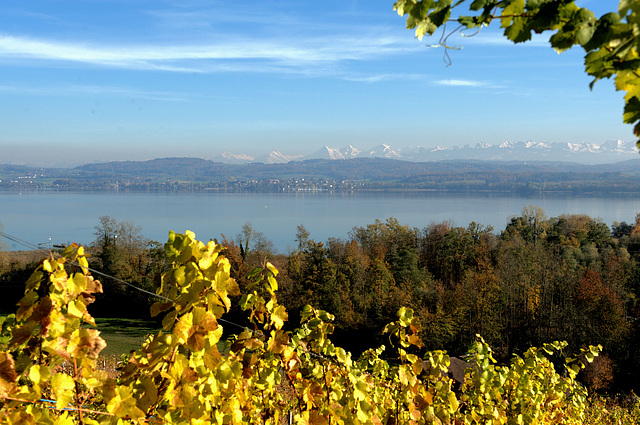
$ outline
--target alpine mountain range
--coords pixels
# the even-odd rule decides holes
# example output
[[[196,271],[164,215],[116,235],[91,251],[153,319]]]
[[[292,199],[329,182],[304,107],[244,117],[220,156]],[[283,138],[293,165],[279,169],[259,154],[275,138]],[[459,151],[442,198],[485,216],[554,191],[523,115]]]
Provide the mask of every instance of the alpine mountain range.
[[[342,148],[333,148],[326,146],[308,155],[286,155],[277,150],[272,151],[266,155],[256,157],[243,153],[239,154],[225,152],[213,158],[212,161],[234,164],[262,163],[271,164],[317,159],[334,160],[361,158],[383,158],[419,162],[450,160],[507,161],[562,161],[589,164],[604,164],[638,158],[638,150],[634,142],[617,140],[601,143],[554,143],[527,141],[513,142],[505,142],[495,145],[480,143],[470,145],[445,147],[439,146],[429,148],[418,146],[399,148],[393,148],[389,145],[382,144],[367,150],[360,150],[350,145]]]

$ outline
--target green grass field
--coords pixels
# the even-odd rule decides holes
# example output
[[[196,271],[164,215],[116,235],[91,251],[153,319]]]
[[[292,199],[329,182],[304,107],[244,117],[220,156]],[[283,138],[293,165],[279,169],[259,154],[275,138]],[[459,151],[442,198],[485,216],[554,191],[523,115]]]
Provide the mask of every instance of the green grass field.
[[[156,334],[160,329],[155,322],[142,320],[115,318],[95,318],[97,328],[101,333],[101,337],[107,342],[107,347],[101,352],[101,356],[109,357],[113,356],[120,357],[120,355],[127,353],[140,347],[145,338],[149,334]]]

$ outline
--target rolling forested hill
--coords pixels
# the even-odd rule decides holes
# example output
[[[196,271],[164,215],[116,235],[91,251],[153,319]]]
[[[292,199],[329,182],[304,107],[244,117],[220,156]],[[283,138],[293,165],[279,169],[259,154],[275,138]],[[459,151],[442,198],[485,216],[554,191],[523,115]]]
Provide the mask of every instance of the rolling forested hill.
[[[120,189],[143,190],[248,190],[252,191],[315,190],[355,190],[376,189],[457,190],[534,191],[625,192],[634,193],[640,190],[640,159],[602,165],[587,165],[563,162],[514,162],[464,161],[415,162],[378,158],[360,158],[344,160],[318,160],[293,161],[283,164],[254,163],[242,165],[226,164],[198,158],[162,158],[146,161],[127,161],[89,164],[70,169],[52,169],[7,165],[0,165],[0,188],[109,189],[116,186]],[[303,186],[299,184],[301,179],[307,179]]]

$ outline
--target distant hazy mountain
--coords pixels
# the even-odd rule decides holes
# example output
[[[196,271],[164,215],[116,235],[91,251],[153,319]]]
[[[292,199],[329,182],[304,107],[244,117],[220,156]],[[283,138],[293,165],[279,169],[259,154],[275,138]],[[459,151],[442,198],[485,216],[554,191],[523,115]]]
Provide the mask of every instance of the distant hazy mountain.
[[[213,160],[233,164],[244,164],[252,162],[259,162],[267,164],[284,163],[294,160],[318,159],[339,160],[357,158],[380,158],[395,159],[416,162],[423,162],[447,160],[515,161],[563,161],[587,164],[603,164],[638,158],[638,150],[633,142],[626,142],[618,140],[605,142],[601,144],[591,143],[553,143],[529,141],[525,142],[504,142],[494,145],[479,143],[472,145],[444,147],[440,146],[432,147],[413,146],[401,148],[394,148],[387,144],[382,144],[366,150],[361,151],[351,145],[341,148],[333,148],[326,146],[310,154],[302,156],[296,156],[286,155],[278,151],[273,151],[267,155],[255,158],[249,155],[236,155],[226,152]]]
[[[550,143],[529,141],[527,142],[505,142],[493,145],[479,143],[474,146],[466,145],[462,147],[455,146],[451,147],[421,148],[405,148],[396,150],[401,159],[413,161],[462,160],[515,161],[565,161],[592,164],[608,163],[638,158],[638,151],[634,142],[612,141],[601,144],[589,143]]]
[[[522,142],[498,145],[498,148],[492,147],[486,149],[496,156],[503,152],[507,155],[513,155],[520,160],[538,160],[542,159],[579,162],[582,163],[604,163],[638,158],[638,151],[634,142],[624,142],[619,140],[606,142],[602,144],[590,143],[558,143],[554,144],[548,143]]]
[[[332,148],[325,146],[313,153],[305,156],[301,159],[328,159],[332,160],[345,159],[351,159],[356,157],[360,154],[359,150],[350,145],[342,148]]]
[[[274,150],[267,154],[256,158],[253,162],[269,164],[281,164],[296,160],[302,157],[299,155],[283,155],[280,151]]]
[[[213,158],[214,161],[226,163],[231,164],[245,164],[250,163],[255,161],[254,157],[244,154],[234,154],[228,151],[223,153],[218,156]]]
[[[392,149],[389,145],[382,144],[375,147],[365,151],[361,152],[357,157],[366,158],[377,158],[400,159],[405,159],[402,154]]]

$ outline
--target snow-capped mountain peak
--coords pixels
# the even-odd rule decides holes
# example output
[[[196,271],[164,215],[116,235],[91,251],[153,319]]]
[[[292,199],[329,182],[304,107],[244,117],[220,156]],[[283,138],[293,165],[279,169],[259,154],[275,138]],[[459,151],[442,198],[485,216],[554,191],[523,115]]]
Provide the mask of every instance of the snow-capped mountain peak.
[[[403,157],[399,153],[392,149],[388,144],[382,144],[366,151],[361,152],[358,156],[360,157],[373,158],[385,158],[400,159]]]
[[[259,162],[268,164],[285,163],[296,160],[301,158],[301,155],[283,155],[279,150],[274,150],[263,156],[256,158],[254,162]]]
[[[622,152],[623,151],[632,150],[635,148],[635,144],[632,142],[625,142],[621,140],[617,140],[613,141],[609,141],[605,142],[600,146],[604,149],[610,150],[613,151],[618,151]]]
[[[452,147],[447,147],[437,146],[430,151],[432,152],[443,151],[455,149]]]
[[[351,145],[349,145],[341,149],[342,153],[343,154],[345,158],[354,158],[358,155],[359,155],[361,151]]]
[[[255,158],[246,154],[234,154],[228,151],[227,151],[213,158],[213,160],[225,163],[234,164],[244,164],[252,162],[256,159]]]
[[[331,148],[327,146],[323,147],[317,151],[309,155],[304,156],[304,159],[330,159],[334,160],[355,158],[360,152],[359,150],[350,145],[342,148]]]
[[[549,147],[551,146],[543,142],[537,142],[529,141],[525,143],[526,148],[545,149],[551,148]]]
[[[313,153],[303,156],[296,156],[286,155],[276,150],[255,159],[251,155],[224,153],[218,156],[216,160],[229,163],[237,163],[259,162],[272,164],[277,163],[284,163],[295,160],[321,159],[332,160],[340,160],[356,158],[385,158],[419,162],[445,160],[480,160],[503,161],[565,161],[589,164],[600,164],[638,158],[638,150],[634,142],[627,142],[617,140],[600,143],[586,142],[580,143],[557,143],[526,141],[511,142],[507,141],[498,144],[476,143],[476,145],[423,147],[417,146],[395,149],[387,144],[382,144],[367,150],[361,151],[351,145],[341,148],[333,148],[326,145]]]

